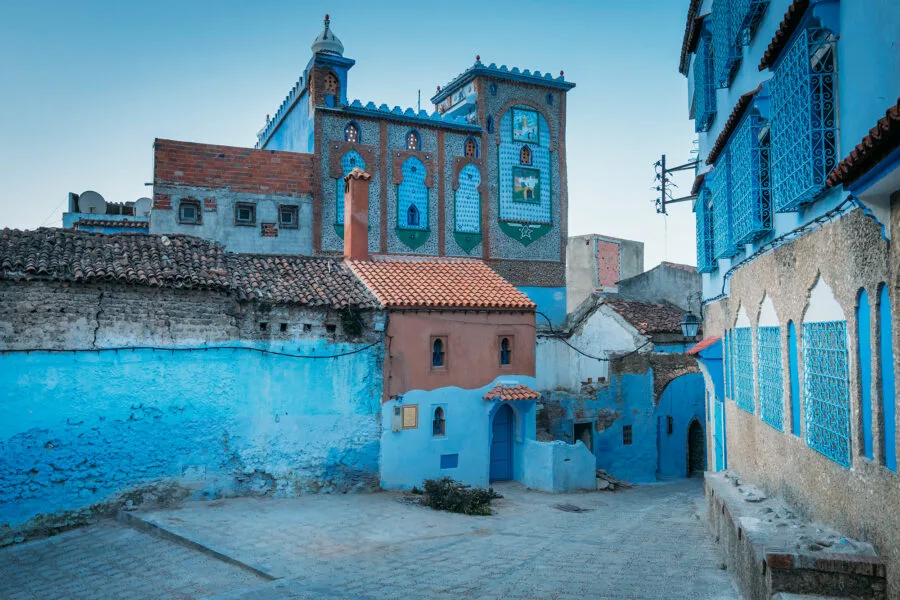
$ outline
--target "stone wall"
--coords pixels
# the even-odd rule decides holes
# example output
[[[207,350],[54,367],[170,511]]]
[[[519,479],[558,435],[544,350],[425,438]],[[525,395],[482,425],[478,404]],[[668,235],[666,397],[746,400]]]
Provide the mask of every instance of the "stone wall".
[[[871,542],[887,564],[891,598],[900,594],[900,522],[894,509],[900,490],[897,474],[886,469],[876,447],[876,461],[863,457],[856,310],[860,287],[866,289],[874,307],[879,283],[886,282],[896,308],[895,277],[896,252],[882,235],[882,227],[860,210],[855,210],[840,219],[798,239],[781,246],[736,271],[730,281],[730,297],[704,308],[704,331],[707,336],[722,337],[726,328],[733,326],[742,305],[755,329],[764,295],[771,299],[781,326],[784,391],[784,423],[791,423],[791,392],[788,365],[787,323],[794,321],[799,336],[809,293],[820,276],[831,288],[845,316],[848,331],[851,443],[852,469],[845,468],[807,446],[804,418],[800,436],[777,430],[759,419],[758,393],[754,394],[757,406],[754,415],[740,409],[730,400],[726,401],[726,441],[729,468],[783,496],[809,518],[830,523],[845,534]],[[894,308],[894,370],[898,368],[897,312]],[[801,352],[799,368],[800,407],[803,413],[803,365]],[[874,431],[882,431],[881,410],[874,410]],[[897,232],[898,213],[896,202],[892,212],[892,229]],[[871,319],[873,345],[877,343],[876,319]],[[878,398],[879,381],[873,376],[873,398]]]
[[[356,338],[345,334],[339,313],[294,307],[239,303],[218,292],[145,288],[113,284],[81,285],[35,281],[0,283],[0,544],[79,524],[99,514],[108,514],[127,501],[135,503],[253,494],[286,496],[315,491],[342,491],[378,485],[383,346],[373,329],[371,313],[361,313],[364,333]]]

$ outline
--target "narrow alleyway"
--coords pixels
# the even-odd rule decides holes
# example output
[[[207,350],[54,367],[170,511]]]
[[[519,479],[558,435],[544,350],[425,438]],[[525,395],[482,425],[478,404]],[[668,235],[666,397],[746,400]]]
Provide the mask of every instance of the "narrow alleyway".
[[[471,517],[443,513],[398,501],[399,495],[386,493],[333,496],[309,496],[292,500],[240,499],[188,504],[185,508],[140,514],[143,520],[256,569],[257,573],[112,522],[0,551],[0,598],[192,598],[209,596],[234,599],[291,598],[656,598],[727,599],[739,597],[705,527],[701,481],[695,479],[610,493],[551,495],[526,491],[516,483],[498,487],[505,497],[497,502],[494,517]],[[558,509],[580,507],[584,513]]]

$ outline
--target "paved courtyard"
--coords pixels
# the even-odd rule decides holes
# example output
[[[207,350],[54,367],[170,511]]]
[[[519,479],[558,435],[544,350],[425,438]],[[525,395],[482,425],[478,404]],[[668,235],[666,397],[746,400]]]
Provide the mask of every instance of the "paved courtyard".
[[[48,539],[0,550],[0,598],[227,598],[237,600],[295,598],[552,598],[556,599],[597,598],[739,599],[705,526],[701,481],[691,481],[643,486],[626,491],[555,495],[526,491],[516,483],[497,487],[505,497],[495,502],[495,516],[475,517],[443,513],[403,502],[401,495],[390,493],[304,497],[297,499],[239,499],[192,503],[183,508],[140,513],[141,525],[178,541],[162,539],[111,521]],[[553,507],[562,503],[584,508],[586,512],[566,512]]]

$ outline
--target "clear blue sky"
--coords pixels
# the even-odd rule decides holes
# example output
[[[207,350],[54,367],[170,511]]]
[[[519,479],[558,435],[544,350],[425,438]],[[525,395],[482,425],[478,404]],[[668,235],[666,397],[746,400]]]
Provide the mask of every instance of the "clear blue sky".
[[[401,1],[282,2],[137,0],[61,2],[34,0],[0,5],[0,207],[0,227],[34,228],[43,224],[58,226],[68,193],[94,189],[111,201],[128,201],[149,194],[152,175],[152,141],[159,137],[251,147],[267,113],[274,112],[309,60],[311,42],[321,29],[323,13],[331,13],[333,30],[345,44],[345,55],[358,61],[350,73],[349,97],[414,108],[421,88],[424,108],[432,92],[473,63],[476,53],[485,61],[556,73],[561,69],[578,85],[568,95],[569,234],[600,233],[644,241],[646,268],[666,259],[695,265],[694,223],[689,204],[674,205],[668,220],[656,215],[650,201],[654,195],[652,163],[665,151],[671,164],[688,160],[694,134],[687,116],[686,82],[677,70],[688,0],[611,1],[466,0],[443,4]],[[679,179],[685,194],[691,178]]]

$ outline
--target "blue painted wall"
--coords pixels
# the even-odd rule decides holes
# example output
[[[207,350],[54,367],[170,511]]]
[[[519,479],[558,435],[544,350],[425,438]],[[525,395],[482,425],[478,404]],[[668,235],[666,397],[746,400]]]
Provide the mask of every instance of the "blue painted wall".
[[[727,468],[727,451],[725,421],[725,386],[723,356],[723,341],[719,341],[704,349],[695,357],[704,367],[713,384],[713,393],[709,399],[709,414],[706,421],[707,429],[711,427],[713,448],[712,453],[714,463],[707,467],[712,470],[719,471]]]
[[[67,515],[107,501],[117,494],[165,481],[187,487],[194,497],[260,493],[288,496],[308,491],[344,490],[377,485],[380,431],[378,418],[382,379],[380,345],[346,357],[317,360],[294,359],[234,350],[161,351],[0,354],[0,525],[21,526],[34,517],[54,513],[64,522]],[[332,354],[358,349],[359,345],[304,341],[270,348],[301,354]]]
[[[662,479],[687,477],[688,429],[693,420],[697,420],[706,431],[705,398],[705,386],[702,374],[692,373],[676,378],[665,387],[656,410],[659,445],[659,464],[658,477]],[[667,419],[670,415],[673,419],[672,433],[668,434]]]
[[[268,139],[263,147],[267,149],[307,153],[314,153],[314,122],[309,110],[308,91],[303,91],[293,108],[289,110],[277,128]]]
[[[798,364],[798,350],[796,330],[793,321],[789,321],[788,326],[789,373],[790,377],[791,400],[792,412],[792,433],[800,437],[801,431],[800,387]]]
[[[99,219],[114,221],[141,221],[147,229],[142,232],[146,233],[149,229],[149,219],[142,217],[137,217],[130,215],[112,215],[89,213],[81,213],[65,212],[62,216],[62,227],[69,229],[73,228],[75,223],[82,219],[94,220]],[[140,231],[130,227],[96,227],[84,228],[81,230],[104,233],[132,233]]]
[[[402,400],[390,400],[383,405],[381,444],[381,485],[386,489],[408,489],[421,485],[425,479],[446,476],[473,486],[487,487],[489,483],[490,451],[492,418],[502,403],[483,400],[484,394],[499,382],[516,382],[535,388],[535,379],[530,377],[506,375],[481,388],[469,390],[452,386],[429,391],[413,390],[402,395]],[[524,457],[526,440],[535,440],[535,401],[517,401],[509,403],[515,414],[513,462],[514,480],[523,480],[526,467]],[[392,432],[392,417],[395,406],[418,405],[418,428]],[[439,406],[443,408],[446,421],[444,436],[434,436],[432,428],[433,412]],[[441,468],[441,456],[459,455],[454,468]]]
[[[870,320],[871,316],[870,307],[867,293],[864,289],[860,292],[857,310],[858,357],[860,368],[860,377],[862,422],[864,454],[867,458],[872,459],[874,455],[873,448],[873,431],[871,385],[872,381],[872,357]]]
[[[890,300],[887,286],[883,284],[880,286],[879,299],[880,344],[881,394],[883,410],[885,461],[885,466],[893,471],[897,472],[896,441],[896,404],[893,343],[892,321]]]
[[[517,288],[529,297],[537,306],[537,310],[548,316],[554,326],[560,325],[564,324],[566,317],[566,287],[541,287],[521,286]],[[547,322],[542,316],[538,315],[537,320],[538,326],[546,326]]]

